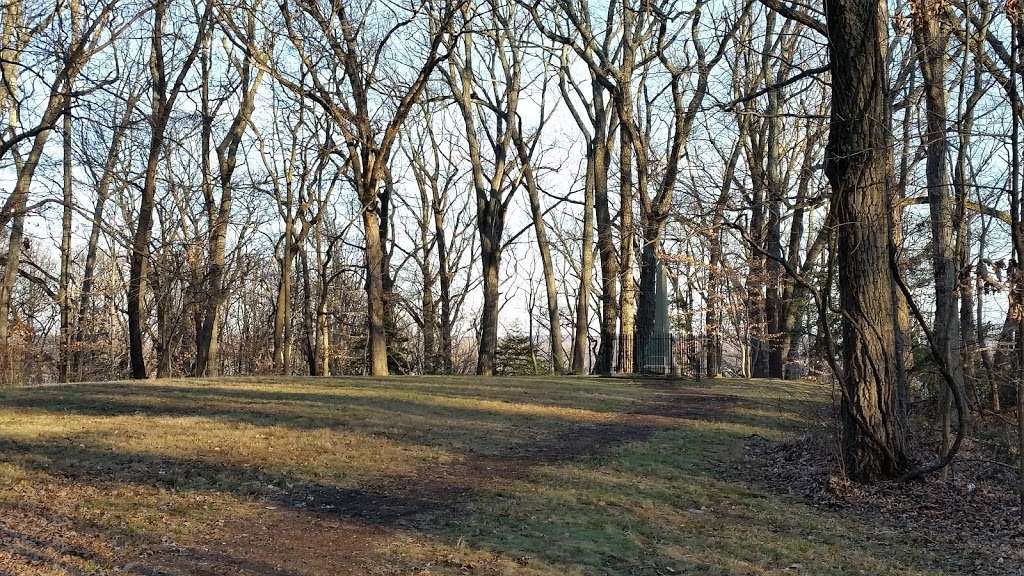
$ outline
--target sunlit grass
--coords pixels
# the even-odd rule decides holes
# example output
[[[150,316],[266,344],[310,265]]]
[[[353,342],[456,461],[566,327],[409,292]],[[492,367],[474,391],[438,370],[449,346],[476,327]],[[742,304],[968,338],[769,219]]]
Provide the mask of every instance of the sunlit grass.
[[[0,543],[17,542],[17,549],[0,552],[0,573],[117,573],[160,569],[169,573],[298,574],[506,574],[911,575],[944,574],[915,540],[764,491],[743,471],[744,441],[752,435],[778,439],[804,425],[805,415],[829,401],[830,389],[809,383],[722,380],[673,384],[590,378],[424,378],[174,380],[6,390],[0,393]]]

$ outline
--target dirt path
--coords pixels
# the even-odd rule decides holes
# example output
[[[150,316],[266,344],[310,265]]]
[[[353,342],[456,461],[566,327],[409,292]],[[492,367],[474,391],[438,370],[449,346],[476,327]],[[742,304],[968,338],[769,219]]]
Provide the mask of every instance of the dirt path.
[[[437,555],[438,544],[419,530],[424,522],[470,516],[478,494],[505,491],[517,483],[528,482],[538,469],[599,457],[626,443],[644,441],[660,429],[675,427],[680,419],[704,419],[738,403],[735,397],[713,394],[704,389],[679,387],[649,380],[643,402],[603,423],[577,422],[542,442],[494,454],[467,454],[453,461],[420,468],[406,477],[385,479],[361,490],[342,489],[322,484],[299,484],[273,498],[260,498],[238,503],[206,527],[185,536],[168,535],[158,541],[109,534],[101,525],[77,521],[74,502],[95,497],[96,486],[82,486],[72,478],[54,478],[23,495],[20,513],[0,520],[0,572],[13,574],[51,574],[222,575],[314,576],[433,573],[511,574],[521,569],[517,559],[494,555],[481,557],[478,553],[469,564],[452,555]],[[118,483],[116,475],[103,482]]]
[[[704,389],[680,387],[652,380],[644,385],[657,393],[649,401],[617,416],[612,422],[597,424],[581,423],[544,443],[498,456],[470,456],[449,465],[420,469],[413,477],[367,492],[309,489],[292,495],[294,502],[314,511],[270,509],[251,520],[228,523],[214,536],[219,554],[193,548],[183,552],[162,574],[217,574],[221,573],[324,576],[435,573],[516,574],[523,566],[497,554],[479,561],[465,562],[451,556],[431,557],[430,542],[419,542],[418,517],[441,514],[455,517],[470,513],[475,493],[507,489],[512,483],[527,481],[537,468],[600,456],[625,443],[644,441],[660,429],[678,425],[677,419],[699,419],[712,417],[741,402],[737,397],[710,393]],[[419,549],[424,555],[407,557],[394,554],[389,544],[396,542]]]

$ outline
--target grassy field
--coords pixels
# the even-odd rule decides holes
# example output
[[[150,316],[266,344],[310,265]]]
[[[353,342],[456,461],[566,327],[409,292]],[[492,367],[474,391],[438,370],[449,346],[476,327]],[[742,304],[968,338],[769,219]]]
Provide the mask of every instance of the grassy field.
[[[720,381],[673,383],[583,378],[488,379],[424,377],[388,379],[243,379],[90,384],[0,391],[0,574],[279,575],[394,574],[639,575],[700,574],[717,575],[920,575],[949,573],[936,566],[927,540],[816,508],[758,486],[744,460],[744,442],[754,435],[774,439],[804,427],[803,416],[828,399],[829,391],[806,383]]]

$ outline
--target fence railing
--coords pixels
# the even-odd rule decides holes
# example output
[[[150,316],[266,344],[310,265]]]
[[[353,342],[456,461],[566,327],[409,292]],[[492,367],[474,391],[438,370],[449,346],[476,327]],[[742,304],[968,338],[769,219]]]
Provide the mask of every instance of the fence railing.
[[[679,336],[670,333],[648,334],[639,332],[632,334],[620,334],[619,339],[615,367],[616,372],[626,374],[683,375],[700,379],[703,367],[703,339],[698,336]]]

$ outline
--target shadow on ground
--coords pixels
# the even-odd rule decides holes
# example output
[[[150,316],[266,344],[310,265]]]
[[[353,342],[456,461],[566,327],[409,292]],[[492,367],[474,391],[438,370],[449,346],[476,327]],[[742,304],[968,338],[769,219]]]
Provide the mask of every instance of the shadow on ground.
[[[848,525],[778,496],[766,496],[738,477],[744,437],[798,430],[802,414],[821,408],[814,391],[786,389],[789,396],[749,393],[734,381],[702,385],[591,379],[376,381],[234,381],[88,385],[0,393],[0,455],[25,478],[52,480],[57,490],[125,494],[128,509],[164,502],[174,523],[193,523],[176,539],[135,523],[126,531],[115,522],[70,511],[49,522],[69,526],[84,539],[124,544],[133,551],[129,561],[110,551],[62,568],[66,573],[83,573],[83,563],[101,572],[117,567],[133,574],[401,574],[423,569],[432,574],[863,574],[941,574],[924,552],[873,526]],[[235,439],[260,429],[271,429],[301,456],[312,433],[340,439],[332,450],[345,451],[344,437],[375,438],[390,450],[415,454],[402,471],[352,479],[347,474],[372,465],[373,453],[340,465],[335,460],[294,463],[272,452],[220,458],[201,447],[211,433]],[[68,556],[74,545],[50,543],[36,524],[53,515],[41,491],[34,498],[0,497],[0,509],[33,519],[28,530],[0,523],[0,542],[14,547],[13,555],[37,564]],[[236,502],[253,517],[232,519],[190,502],[206,497],[215,502]],[[201,438],[189,435],[196,418],[209,423]],[[13,490],[0,474],[0,494]],[[244,447],[227,445],[225,452],[242,453]]]

